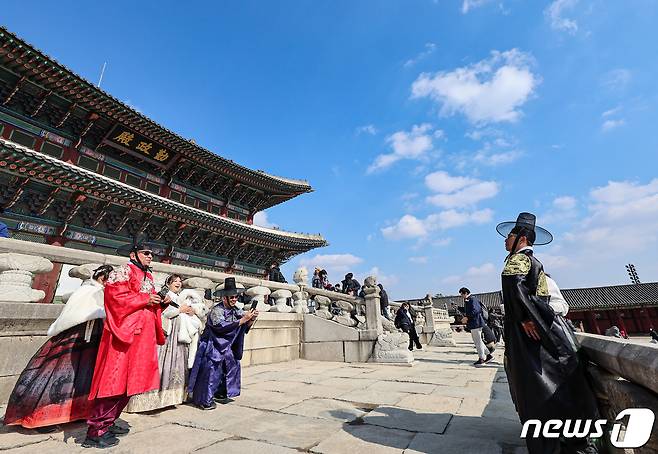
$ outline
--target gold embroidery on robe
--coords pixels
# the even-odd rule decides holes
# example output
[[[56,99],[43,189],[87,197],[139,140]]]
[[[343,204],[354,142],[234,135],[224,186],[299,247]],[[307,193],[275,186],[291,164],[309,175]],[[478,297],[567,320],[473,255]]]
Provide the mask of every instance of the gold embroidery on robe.
[[[549,296],[549,293],[546,276],[542,270],[539,275],[537,291],[536,292],[537,296]]]
[[[518,253],[511,256],[506,262],[504,269],[502,273],[503,276],[520,275],[527,275],[531,268],[531,259],[523,253]]]

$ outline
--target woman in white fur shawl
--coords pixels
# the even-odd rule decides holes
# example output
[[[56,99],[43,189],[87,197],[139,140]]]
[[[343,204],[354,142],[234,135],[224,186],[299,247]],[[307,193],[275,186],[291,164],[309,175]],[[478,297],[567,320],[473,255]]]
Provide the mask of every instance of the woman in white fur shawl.
[[[104,265],[93,271],[92,278],[83,282],[81,286],[72,293],[60,315],[50,327],[47,334],[51,337],[33,356],[19,378],[10,397],[4,420],[5,425],[15,424],[28,428],[44,427],[88,418],[92,403],[88,398],[103,326],[102,321],[105,317],[104,304],[104,284],[112,270],[112,266]]]
[[[201,319],[208,313],[202,298],[195,291],[190,289],[182,290],[182,277],[174,273],[167,278],[166,285],[169,290],[164,300],[167,306],[162,313],[162,323],[166,338],[166,343],[158,348],[159,365],[161,376],[159,389],[132,397],[125,411],[133,413],[153,410],[183,403],[187,397],[186,387],[189,369],[192,367],[196,352],[200,332],[203,326]]]

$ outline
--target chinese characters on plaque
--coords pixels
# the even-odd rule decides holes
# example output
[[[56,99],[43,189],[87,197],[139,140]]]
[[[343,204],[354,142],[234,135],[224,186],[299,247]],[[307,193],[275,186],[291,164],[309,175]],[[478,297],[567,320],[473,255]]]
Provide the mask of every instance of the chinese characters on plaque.
[[[120,125],[116,125],[104,141],[109,142],[114,145],[118,145],[133,152],[165,165],[174,157],[174,153],[157,143]]]

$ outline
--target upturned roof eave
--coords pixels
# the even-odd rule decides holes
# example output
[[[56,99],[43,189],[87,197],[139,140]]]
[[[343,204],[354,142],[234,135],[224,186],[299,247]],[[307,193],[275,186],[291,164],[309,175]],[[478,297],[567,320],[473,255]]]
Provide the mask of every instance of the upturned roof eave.
[[[183,142],[193,147],[196,152],[201,154],[205,158],[217,161],[217,171],[222,173],[220,167],[225,166],[256,179],[261,179],[263,185],[274,184],[280,190],[286,190],[294,197],[293,193],[304,193],[312,191],[310,184],[304,180],[281,177],[251,169],[219,155],[197,144],[193,143],[161,125],[136,110],[88,81],[66,66],[62,64],[39,49],[23,40],[2,26],[0,26],[0,41],[5,33],[10,36],[9,42],[15,41],[17,47],[29,50],[70,77],[77,80],[78,84],[92,93],[86,96],[94,95],[110,101],[123,110],[129,112],[133,118],[126,121],[119,119],[113,119],[130,127],[130,120],[139,119],[156,128],[165,135],[170,136],[170,140]],[[196,160],[196,153],[187,152],[177,149],[176,151],[189,159]],[[85,108],[93,110],[90,106]]]

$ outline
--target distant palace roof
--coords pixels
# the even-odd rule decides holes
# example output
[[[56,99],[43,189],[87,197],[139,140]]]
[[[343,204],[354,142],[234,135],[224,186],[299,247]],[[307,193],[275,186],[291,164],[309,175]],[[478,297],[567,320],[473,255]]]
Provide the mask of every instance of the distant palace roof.
[[[647,283],[572,289],[561,289],[562,294],[569,305],[571,311],[625,309],[658,306],[658,282]],[[502,302],[502,296],[501,291],[475,294],[488,308],[498,308]],[[458,306],[463,306],[463,299],[459,296],[433,297],[433,305],[438,308],[451,307],[452,302]],[[407,300],[413,304],[422,300]]]
[[[7,68],[29,81],[63,98],[73,100],[78,107],[104,115],[170,148],[188,159],[226,175],[236,180],[264,190],[272,190],[287,194],[290,198],[313,190],[307,181],[280,177],[269,174],[259,170],[253,170],[222,157],[191,141],[184,138],[160,125],[81,77],[71,70],[1,26],[0,28],[0,62]]]

